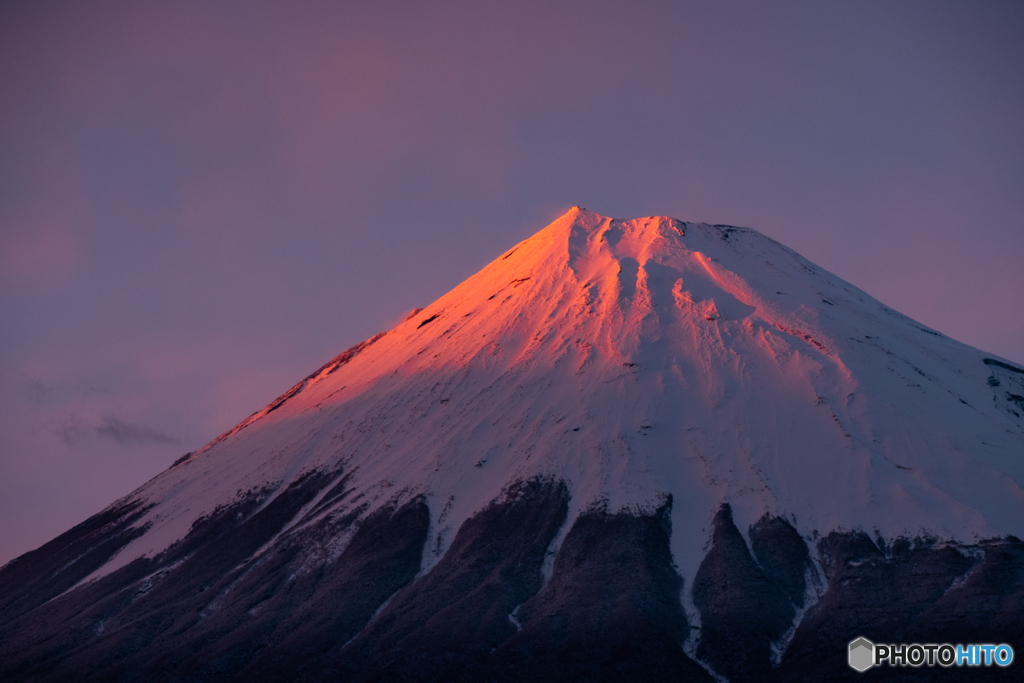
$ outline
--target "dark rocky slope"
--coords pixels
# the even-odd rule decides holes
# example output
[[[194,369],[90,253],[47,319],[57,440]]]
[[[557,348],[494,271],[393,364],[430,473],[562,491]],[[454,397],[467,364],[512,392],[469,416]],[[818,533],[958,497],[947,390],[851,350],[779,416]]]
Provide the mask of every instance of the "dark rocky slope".
[[[774,676],[777,681],[854,681],[869,676],[874,680],[1023,680],[1024,666],[1018,658],[1010,667],[878,667],[861,674],[846,666],[846,645],[861,635],[876,643],[973,643],[1010,644],[1018,654],[1024,651],[1024,546],[1017,538],[989,541],[973,547],[958,547],[927,540],[898,540],[889,545],[877,543],[862,532],[831,533],[817,544],[828,583],[827,590],[802,620]]]
[[[430,512],[422,497],[363,516],[359,501],[349,501],[342,473],[309,473],[284,489],[251,491],[195,524],[187,537],[156,557],[139,559],[98,580],[72,587],[134,536],[139,507],[124,504],[94,518],[0,570],[0,681],[31,681],[711,681],[707,668],[733,681],[874,680],[1019,680],[1020,662],[1007,669],[880,668],[861,675],[846,666],[846,643],[861,635],[877,642],[1007,643],[1024,653],[1024,544],[1011,537],[968,548],[923,541],[883,543],[860,532],[831,533],[814,548],[824,570],[824,593],[803,614],[807,577],[816,575],[808,546],[785,519],[766,516],[742,535],[725,504],[716,515],[711,546],[689,590],[700,615],[700,631],[688,622],[681,600],[684,584],[671,559],[670,499],[653,514],[610,513],[599,507],[581,513],[564,532],[546,584],[541,570],[550,547],[566,522],[569,496],[565,483],[534,479],[513,487],[462,525],[446,554],[430,571],[417,578],[429,534]],[[324,490],[338,511],[317,517],[311,504]]]

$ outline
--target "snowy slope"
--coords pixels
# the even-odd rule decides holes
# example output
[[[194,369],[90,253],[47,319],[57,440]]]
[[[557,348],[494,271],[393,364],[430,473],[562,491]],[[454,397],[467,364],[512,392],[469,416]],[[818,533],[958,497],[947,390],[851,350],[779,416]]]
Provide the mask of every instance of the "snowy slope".
[[[858,528],[887,537],[927,535],[970,543],[989,536],[1024,535],[1024,371],[928,329],[751,229],[685,223],[666,217],[618,221],[575,208],[397,327],[347,352],[229,432],[146,484],[127,498],[153,505],[135,525],[149,528],[92,577],[105,575],[138,557],[155,555],[186,535],[198,519],[256,489],[280,490],[310,470],[337,472],[355,494],[303,518],[329,494],[330,485],[294,519],[306,525],[335,510],[365,504],[363,516],[384,504],[425,494],[431,513],[431,540],[423,558],[424,572],[441,558],[461,524],[513,482],[540,475],[567,482],[571,498],[568,528],[579,513],[604,500],[610,510],[651,511],[673,496],[671,553],[688,585],[706,551],[716,510],[728,501],[738,528],[745,529],[766,512],[789,519],[804,538]]]

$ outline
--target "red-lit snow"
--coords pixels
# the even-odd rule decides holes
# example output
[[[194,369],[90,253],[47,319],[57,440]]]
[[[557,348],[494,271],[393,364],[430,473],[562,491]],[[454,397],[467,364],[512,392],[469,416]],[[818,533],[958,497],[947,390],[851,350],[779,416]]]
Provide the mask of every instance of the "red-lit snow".
[[[539,474],[565,479],[573,496],[567,529],[576,513],[602,499],[610,509],[652,509],[673,495],[673,556],[689,586],[710,538],[712,516],[727,501],[741,530],[767,512],[788,517],[804,537],[857,527],[886,537],[928,535],[967,542],[994,535],[1024,535],[1024,422],[996,404],[986,354],[927,329],[755,231],[651,217],[621,222],[575,208],[365,348],[336,370],[310,379],[293,396],[144,485],[130,496],[157,503],[143,521],[153,526],[99,572],[106,573],[140,555],[158,552],[186,534],[194,520],[255,486],[292,481],[306,469],[344,467],[352,485],[373,506],[426,493],[434,522],[423,569],[434,565],[464,520],[500,494],[504,485]]]

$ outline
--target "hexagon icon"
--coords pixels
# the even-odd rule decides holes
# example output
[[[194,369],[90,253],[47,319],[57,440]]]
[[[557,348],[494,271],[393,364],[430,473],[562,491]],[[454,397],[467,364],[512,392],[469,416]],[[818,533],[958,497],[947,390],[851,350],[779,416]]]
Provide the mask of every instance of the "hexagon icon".
[[[874,644],[863,637],[859,638],[849,643],[848,656],[848,660],[849,666],[860,672],[867,670],[873,665],[874,648]]]

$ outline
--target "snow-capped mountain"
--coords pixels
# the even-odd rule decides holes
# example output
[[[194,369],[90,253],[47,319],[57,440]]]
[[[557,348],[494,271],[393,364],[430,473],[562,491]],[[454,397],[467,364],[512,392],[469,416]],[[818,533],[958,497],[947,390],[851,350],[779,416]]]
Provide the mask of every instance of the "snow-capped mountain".
[[[344,352],[254,415],[90,520],[0,570],[0,678],[61,681],[72,670],[84,680],[339,680],[794,679],[857,676],[846,664],[846,643],[854,638],[1024,643],[1024,405],[1024,368],[956,342],[905,317],[754,230],[652,217],[621,222],[575,208],[394,328]]]

